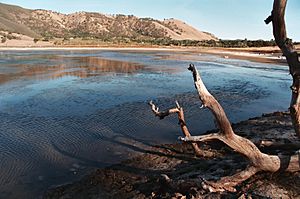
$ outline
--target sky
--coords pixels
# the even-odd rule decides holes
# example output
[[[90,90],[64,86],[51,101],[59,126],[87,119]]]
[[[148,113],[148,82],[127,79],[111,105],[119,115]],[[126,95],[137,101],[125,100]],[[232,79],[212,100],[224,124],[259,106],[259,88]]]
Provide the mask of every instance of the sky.
[[[271,25],[265,25],[264,20],[270,13],[272,9],[273,0],[3,0],[2,3],[12,4],[31,9],[46,9],[61,12],[66,14],[81,11],[89,11],[98,12],[106,14],[119,14],[134,15],[140,17],[149,17],[157,19],[174,18],[182,20],[200,30],[212,33],[222,39],[264,39],[269,40],[273,38]],[[286,14],[286,18],[288,37],[296,41],[300,41],[300,0],[288,0]]]

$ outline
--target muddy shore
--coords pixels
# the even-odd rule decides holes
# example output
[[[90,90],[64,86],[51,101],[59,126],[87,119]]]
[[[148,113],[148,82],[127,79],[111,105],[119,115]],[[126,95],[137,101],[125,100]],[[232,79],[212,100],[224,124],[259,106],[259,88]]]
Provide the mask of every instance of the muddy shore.
[[[183,52],[190,52],[198,54],[211,54],[225,58],[247,60],[255,62],[265,63],[282,64],[286,64],[286,60],[279,48],[276,46],[253,48],[222,48],[200,47],[183,47],[161,46],[163,47],[155,46],[51,46],[19,47],[12,47],[0,47],[0,51],[32,51],[63,50],[99,50],[122,51],[160,51]],[[300,47],[298,44],[296,48],[298,52],[300,49]]]
[[[219,142],[212,142],[201,145],[202,149],[214,155],[211,157],[195,157],[193,151],[189,144],[178,143],[166,145],[154,146],[145,153],[136,157],[115,165],[102,169],[97,169],[89,175],[78,181],[73,183],[49,189],[42,197],[46,199],[59,198],[300,198],[300,173],[280,173],[276,174],[262,173],[257,174],[242,184],[237,188],[237,192],[233,193],[226,192],[222,193],[209,193],[201,188],[202,179],[209,180],[216,180],[223,176],[231,175],[243,169],[247,166],[247,159],[235,153],[223,144]],[[233,125],[235,132],[240,135],[249,138],[255,143],[259,144],[261,140],[283,144],[296,142],[297,138],[294,133],[289,113],[277,112],[275,113],[262,115],[261,117],[253,118]],[[293,154],[298,148],[292,146],[280,148],[267,146],[259,148],[264,152],[270,154]]]

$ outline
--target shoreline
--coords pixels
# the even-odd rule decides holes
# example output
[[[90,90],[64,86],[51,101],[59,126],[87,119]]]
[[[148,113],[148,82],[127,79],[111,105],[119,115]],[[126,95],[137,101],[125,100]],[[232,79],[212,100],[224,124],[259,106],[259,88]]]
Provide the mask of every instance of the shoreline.
[[[53,46],[49,47],[0,47],[0,52],[18,51],[22,52],[23,51],[68,51],[72,50],[75,51],[95,50],[112,51],[150,51],[173,52],[186,52],[204,54],[209,54],[219,56],[226,59],[238,59],[245,60],[262,63],[285,64],[287,63],[285,57],[283,57],[278,47],[273,47],[251,48],[220,48],[198,47],[169,47],[161,46],[163,47],[151,46],[144,47],[142,46],[113,46],[109,47],[105,46],[94,47],[89,47],[81,46],[83,47],[73,46],[66,46],[60,47]]]
[[[159,182],[160,178],[158,169],[164,168],[161,174],[168,172],[168,176],[175,180],[177,179],[176,174],[172,173],[171,169],[179,169],[178,172],[183,173],[195,164],[201,168],[203,167],[196,162],[200,159],[194,159],[191,151],[181,144],[173,144],[167,146],[167,150],[164,145],[156,147],[152,150],[153,154],[146,153],[136,158],[128,160],[120,164],[109,167],[104,169],[100,169],[77,182],[72,182],[71,185],[66,185],[72,190],[70,194],[86,187],[88,191],[94,192],[95,187],[93,185],[101,185],[101,187],[97,187],[97,189],[107,192],[112,189],[115,195],[119,193],[117,189],[124,192],[123,194],[129,192],[133,194],[138,194],[135,189],[137,184],[142,187],[141,193],[145,189],[149,189],[144,193],[148,197],[152,196],[152,192],[151,187],[155,187],[156,183],[154,182]],[[241,49],[236,50],[232,49],[199,48],[149,48],[135,47],[131,48],[115,47],[109,47],[93,48],[89,47],[83,48],[76,47],[72,48],[35,48],[35,50],[98,50],[135,51],[152,51],[185,52],[190,52],[197,56],[205,53],[219,56],[225,59],[242,59],[252,61],[267,63],[278,63],[278,59],[273,59],[263,58],[261,54],[250,52],[246,52]],[[153,194],[158,198],[164,194],[159,191],[161,187],[157,187]],[[122,181],[117,181],[119,187],[114,187],[115,176],[119,176]],[[56,189],[56,191],[61,190],[65,195],[65,190],[69,190],[65,185]],[[142,171],[150,171],[154,176],[154,178],[148,178],[147,173],[143,173]],[[133,175],[136,167],[141,171],[141,175]],[[229,159],[224,159],[228,161],[232,158],[237,158],[230,153],[229,154]],[[187,161],[185,157],[187,155],[192,161],[192,163]],[[226,150],[221,152],[221,155],[227,154]],[[231,173],[236,170],[226,170],[226,172]],[[215,151],[217,157],[221,158],[219,153]],[[108,179],[109,184],[105,185],[104,182]],[[240,162],[244,161],[239,157],[237,157]],[[74,188],[76,183],[79,183],[78,187]],[[24,50],[23,48],[15,48],[18,50]],[[222,163],[222,167],[229,167]],[[180,192],[181,196],[185,194],[185,192]],[[24,51],[28,50],[31,51],[31,48],[28,48]],[[176,194],[179,192],[169,193],[170,194]],[[233,167],[239,169],[235,164]],[[91,187],[87,182],[92,183]],[[123,183],[128,184],[127,188]],[[282,132],[287,129],[282,128]],[[140,161],[144,164],[139,165]],[[127,178],[132,181],[126,181]],[[176,156],[171,158],[168,156],[175,156]],[[208,162],[206,166],[211,164]],[[194,175],[189,173],[186,175]],[[86,184],[81,184],[85,181]],[[161,154],[162,156],[158,155],[157,153]],[[56,196],[52,198],[59,198]],[[102,197],[105,198],[106,194]],[[128,167],[130,171],[127,171]]]
[[[48,189],[43,196],[44,199],[67,198],[149,198],[215,198],[219,199],[224,198],[296,198],[300,196],[300,172],[291,174],[283,173],[272,175],[265,173],[258,173],[237,187],[237,192],[209,193],[201,187],[201,179],[212,180],[216,180],[224,176],[232,175],[238,171],[245,168],[248,164],[247,160],[240,155],[231,151],[223,144],[219,142],[212,142],[201,145],[202,150],[214,155],[210,157],[196,157],[190,144],[178,143],[154,146],[146,153],[111,166],[101,169],[97,169],[78,181]],[[287,143],[297,141],[291,122],[290,115],[285,112],[275,112],[270,114],[263,114],[261,117],[251,118],[233,125],[235,132],[240,135],[249,139],[254,142],[262,140],[276,140],[276,143]],[[278,153],[277,149],[267,146],[259,148],[266,153]],[[281,149],[280,153],[291,153],[296,149]]]

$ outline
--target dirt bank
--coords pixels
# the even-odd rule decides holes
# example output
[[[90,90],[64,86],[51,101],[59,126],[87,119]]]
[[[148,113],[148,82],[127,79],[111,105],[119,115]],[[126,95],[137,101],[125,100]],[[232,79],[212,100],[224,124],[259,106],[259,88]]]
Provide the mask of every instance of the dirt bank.
[[[222,143],[218,142],[202,145],[203,149],[213,154],[213,157],[207,158],[194,156],[190,145],[178,143],[153,147],[147,153],[113,166],[103,169],[98,169],[78,182],[50,189],[43,197],[47,199],[54,198],[300,198],[300,173],[287,174],[289,173],[279,174],[260,173],[245,182],[238,188],[236,193],[219,193],[215,194],[207,192],[200,187],[202,179],[215,180],[223,176],[231,175],[240,170],[245,168],[247,164],[247,160],[232,151]],[[252,140],[253,142],[258,143],[262,140],[280,143],[294,143],[297,139],[294,134],[289,114],[277,112],[252,119],[233,125],[236,133]],[[291,146],[279,149],[276,147],[260,147],[263,152],[276,154],[280,153],[289,154],[293,153],[299,148]]]

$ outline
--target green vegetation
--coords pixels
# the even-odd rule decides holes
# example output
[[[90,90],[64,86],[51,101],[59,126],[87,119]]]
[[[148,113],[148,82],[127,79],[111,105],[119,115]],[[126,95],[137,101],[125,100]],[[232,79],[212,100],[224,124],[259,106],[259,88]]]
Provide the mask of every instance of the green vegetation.
[[[75,39],[70,40],[69,38],[65,38],[60,42],[56,42],[56,44],[61,43],[59,44],[72,45],[103,45],[107,44],[132,45],[141,45],[168,46],[189,47],[187,46],[198,47],[211,47],[234,48],[258,47],[275,46],[276,44],[274,40],[267,41],[263,40],[246,40],[248,39],[242,40],[221,40],[217,41],[213,40],[202,41],[192,40],[173,40],[169,38],[157,38],[145,37],[142,39],[138,37],[134,38],[129,38],[120,36],[111,38],[107,36],[100,37],[102,36],[97,36],[93,37],[78,37]]]
[[[120,36],[111,38],[112,37],[105,36],[101,37],[100,35],[93,37],[76,37],[74,38],[70,37],[66,37],[62,39],[56,38],[58,39],[53,40],[56,45],[108,45],[112,44],[123,45],[135,45],[150,46],[148,45],[157,46],[164,46],[193,47],[210,47],[233,48],[259,47],[274,46],[276,45],[274,40],[267,41],[263,40],[217,40],[219,41],[211,40],[204,41],[190,40],[173,40],[169,38],[157,38],[145,37],[142,39],[138,37],[136,38],[129,38]]]
[[[217,41],[213,40],[204,41],[190,40],[181,40],[161,39],[156,39],[154,40],[143,41],[141,42],[148,43],[153,45],[172,46],[191,46],[212,47],[216,47],[233,48],[254,47],[256,47],[275,46],[276,44],[274,40],[267,41],[263,40],[246,40],[248,39],[242,40],[221,40]],[[137,41],[138,43],[142,41]]]
[[[163,46],[180,46],[209,47],[215,47],[234,48],[255,47],[275,46],[276,44],[274,40],[267,41],[263,40],[246,40],[248,39],[242,40],[221,40],[217,41],[213,40],[202,41],[192,40],[173,40],[169,38],[156,38],[158,39],[148,38],[143,39],[135,38],[131,39],[119,37],[120,38],[107,39],[109,38],[103,39],[98,39],[104,42],[109,42],[129,44],[139,44]]]

